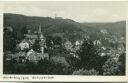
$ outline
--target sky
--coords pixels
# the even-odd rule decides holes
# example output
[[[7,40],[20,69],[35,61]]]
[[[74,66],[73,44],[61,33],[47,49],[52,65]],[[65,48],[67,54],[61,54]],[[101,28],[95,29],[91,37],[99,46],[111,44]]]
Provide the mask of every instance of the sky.
[[[128,6],[127,7],[126,2],[116,1],[117,2],[113,1],[50,1],[52,2],[44,1],[40,2],[34,1],[30,1],[32,2],[5,2],[4,5],[4,13],[10,13],[21,14],[29,16],[35,16],[50,17],[54,18],[55,17],[55,13],[58,17],[61,17],[65,19],[71,19],[78,22],[113,22],[117,21],[126,20],[126,16],[127,12],[128,9],[126,9]]]

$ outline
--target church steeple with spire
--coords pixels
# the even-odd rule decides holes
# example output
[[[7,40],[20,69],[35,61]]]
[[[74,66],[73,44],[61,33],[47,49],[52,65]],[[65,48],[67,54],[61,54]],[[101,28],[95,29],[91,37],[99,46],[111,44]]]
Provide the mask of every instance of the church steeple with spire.
[[[40,22],[38,29],[38,36],[41,41],[44,41],[45,37],[43,35],[42,30],[42,26]]]
[[[41,24],[40,22],[38,29],[38,34],[41,34],[42,32]]]
[[[41,48],[40,46],[41,52],[43,55],[44,53],[45,41],[45,37],[43,36],[41,23],[40,22],[38,29],[38,37],[40,41],[40,44]]]

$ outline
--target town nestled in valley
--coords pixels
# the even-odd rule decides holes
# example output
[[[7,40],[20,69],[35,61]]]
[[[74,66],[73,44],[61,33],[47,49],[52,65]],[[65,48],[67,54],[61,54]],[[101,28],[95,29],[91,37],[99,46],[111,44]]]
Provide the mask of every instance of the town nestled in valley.
[[[111,22],[105,23],[89,23],[85,22],[85,23],[76,22],[70,19],[63,19],[65,18],[55,16],[55,18],[47,17],[26,16],[24,15],[8,13],[4,13],[4,17],[3,40],[3,73],[6,74],[30,74],[53,75],[125,75],[125,68],[126,46],[126,21]]]

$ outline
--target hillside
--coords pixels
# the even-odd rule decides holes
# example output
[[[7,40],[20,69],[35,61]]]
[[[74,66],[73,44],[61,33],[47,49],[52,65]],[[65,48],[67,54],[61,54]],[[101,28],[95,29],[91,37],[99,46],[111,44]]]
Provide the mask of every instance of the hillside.
[[[110,22],[106,23],[82,23],[82,24],[87,26],[96,28],[100,30],[101,29],[106,29],[109,33],[113,35],[118,34],[118,36],[122,36],[125,37],[126,31],[126,21],[121,21],[117,22],[113,22],[109,23]]]
[[[27,16],[16,14],[11,14],[8,13],[4,14],[4,26],[12,26],[12,27],[14,30],[15,31],[18,33],[18,37],[19,37],[23,34],[21,32],[22,28],[27,27],[25,26],[29,26],[33,32],[36,31],[37,31],[39,24],[40,22],[42,26],[42,30],[44,34],[45,35],[56,35],[70,39],[75,38],[74,40],[70,40],[72,41],[76,40],[84,36],[85,31],[82,30],[82,27],[87,28],[89,27],[87,26],[82,26],[81,24],[69,19],[55,19],[48,17],[35,17]]]
[[[108,23],[79,23],[74,21],[70,19],[56,19],[48,17],[43,17],[27,16],[17,14],[5,13],[4,16],[4,27],[9,26],[11,26],[14,30],[14,32],[15,30],[19,39],[22,35],[22,34],[21,30],[26,27],[29,26],[29,27],[32,31],[34,33],[38,28],[40,22],[42,26],[42,30],[44,34],[44,35],[59,36],[65,39],[67,39],[71,41],[75,41],[81,39],[82,39],[86,36],[90,36],[94,41],[97,37],[100,37],[100,35],[103,35],[99,32],[103,29],[106,29],[107,31],[110,35],[114,35],[120,37],[125,37],[126,26],[126,22],[124,21]]]

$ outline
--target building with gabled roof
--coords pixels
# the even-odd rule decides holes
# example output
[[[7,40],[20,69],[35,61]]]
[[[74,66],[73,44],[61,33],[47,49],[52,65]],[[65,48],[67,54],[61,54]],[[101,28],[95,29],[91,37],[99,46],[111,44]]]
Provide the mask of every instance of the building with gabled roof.
[[[38,53],[34,51],[30,50],[31,51],[27,52],[27,57],[25,58],[29,60],[29,61],[37,63],[38,61],[46,59],[49,60],[49,56],[48,53],[41,53],[43,52],[39,53]]]

